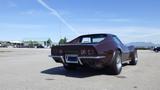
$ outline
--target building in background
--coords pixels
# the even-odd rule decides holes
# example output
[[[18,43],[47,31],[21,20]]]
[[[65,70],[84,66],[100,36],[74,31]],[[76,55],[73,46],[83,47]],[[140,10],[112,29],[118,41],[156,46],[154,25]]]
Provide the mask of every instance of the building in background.
[[[52,45],[52,40],[49,38],[42,38],[44,39],[40,38],[42,39],[38,38],[34,39],[36,38],[32,39],[24,39],[23,42],[25,48],[50,48]]]
[[[46,38],[44,39],[25,39],[22,41],[0,41],[0,47],[9,48],[50,48],[52,45],[53,44],[51,39],[50,38]]]
[[[22,41],[9,41],[8,43],[8,47],[15,48],[23,48],[24,45]]]

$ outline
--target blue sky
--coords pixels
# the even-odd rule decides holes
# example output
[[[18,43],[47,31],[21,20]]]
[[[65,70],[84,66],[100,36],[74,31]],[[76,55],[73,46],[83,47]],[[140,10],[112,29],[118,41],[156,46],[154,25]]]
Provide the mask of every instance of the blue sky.
[[[26,38],[46,38],[51,37],[54,42],[56,42],[62,37],[66,37],[70,40],[82,34],[97,33],[112,33],[118,35],[121,40],[125,43],[134,42],[139,42],[143,41],[148,42],[160,43],[160,0],[0,0],[0,40],[22,40]]]

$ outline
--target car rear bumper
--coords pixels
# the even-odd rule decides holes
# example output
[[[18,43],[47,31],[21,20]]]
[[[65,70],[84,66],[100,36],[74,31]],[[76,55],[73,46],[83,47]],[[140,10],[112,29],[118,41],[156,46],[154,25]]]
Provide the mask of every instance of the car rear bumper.
[[[63,56],[55,56],[51,55],[48,57],[52,57],[55,61],[55,62],[60,63],[68,63],[75,64],[79,65],[86,66],[94,68],[103,68],[103,67],[108,65],[111,59],[109,57],[103,56],[77,56],[78,60],[78,63],[70,62],[66,62],[65,57]]]

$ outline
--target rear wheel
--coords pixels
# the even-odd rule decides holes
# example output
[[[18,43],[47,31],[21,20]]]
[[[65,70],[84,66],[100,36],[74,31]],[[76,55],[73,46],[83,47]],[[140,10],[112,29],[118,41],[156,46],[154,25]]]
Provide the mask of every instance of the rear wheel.
[[[137,52],[136,50],[131,56],[130,66],[131,65],[136,65],[138,61],[138,57]]]
[[[116,75],[120,74],[120,73],[122,69],[122,59],[120,51],[116,51],[116,55],[115,53],[113,64],[111,66],[111,70],[112,74]]]
[[[72,64],[63,64],[63,67],[67,70],[74,70],[78,67],[76,65]]]

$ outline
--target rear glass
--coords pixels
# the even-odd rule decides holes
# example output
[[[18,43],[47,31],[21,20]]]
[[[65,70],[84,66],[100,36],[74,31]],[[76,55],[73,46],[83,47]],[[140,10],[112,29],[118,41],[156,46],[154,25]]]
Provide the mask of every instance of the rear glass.
[[[91,37],[83,37],[81,43],[91,43]]]
[[[98,43],[102,41],[106,38],[106,35],[92,35],[90,36],[85,36],[81,37],[81,43],[85,43],[83,44],[88,43]]]

